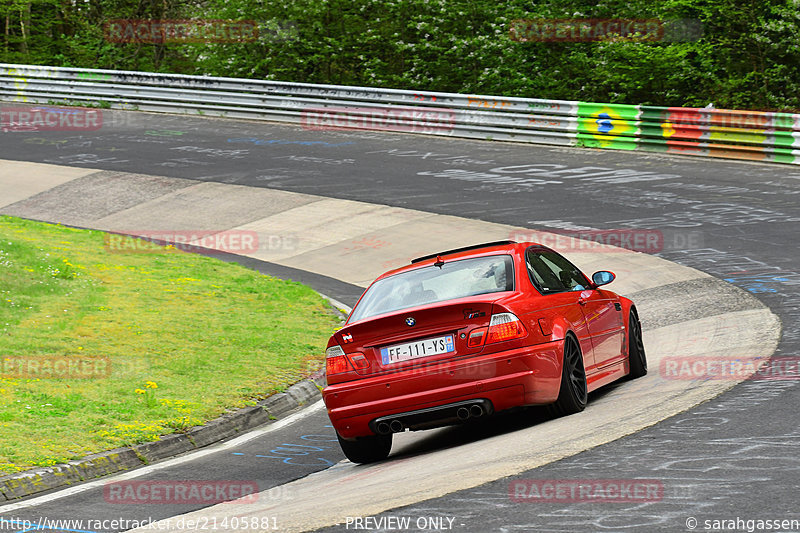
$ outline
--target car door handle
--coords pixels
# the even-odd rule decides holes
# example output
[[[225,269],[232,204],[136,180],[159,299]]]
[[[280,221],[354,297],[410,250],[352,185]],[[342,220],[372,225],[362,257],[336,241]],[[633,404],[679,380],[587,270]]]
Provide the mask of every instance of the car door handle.
[[[584,306],[585,306],[587,302],[583,299],[579,299],[578,302],[579,305]]]

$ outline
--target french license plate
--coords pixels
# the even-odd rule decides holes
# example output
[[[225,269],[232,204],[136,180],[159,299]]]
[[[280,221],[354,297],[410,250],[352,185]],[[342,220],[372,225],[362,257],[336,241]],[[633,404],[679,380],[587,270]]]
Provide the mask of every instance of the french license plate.
[[[455,352],[453,335],[440,336],[442,337],[431,338],[413,342],[400,344],[384,347],[380,349],[383,364],[385,365],[418,358]]]

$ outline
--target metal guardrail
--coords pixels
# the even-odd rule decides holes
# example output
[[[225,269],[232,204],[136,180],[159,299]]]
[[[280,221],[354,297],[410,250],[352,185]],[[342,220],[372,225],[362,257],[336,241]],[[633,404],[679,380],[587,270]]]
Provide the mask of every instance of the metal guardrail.
[[[650,151],[800,164],[800,114],[614,104],[371,88],[138,72],[0,64],[0,101],[36,104],[63,104],[265,120],[293,123],[310,130],[339,129],[366,129],[545,144]]]

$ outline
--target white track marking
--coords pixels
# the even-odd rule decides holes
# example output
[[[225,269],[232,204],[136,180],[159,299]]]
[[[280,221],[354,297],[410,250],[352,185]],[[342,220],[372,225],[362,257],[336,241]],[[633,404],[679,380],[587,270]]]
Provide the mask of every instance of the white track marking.
[[[102,486],[110,482],[134,479],[161,470],[196,460],[202,457],[238,446],[273,431],[280,429],[303,419],[323,408],[323,400],[319,400],[301,411],[267,426],[246,433],[229,441],[193,452],[152,465],[142,467],[131,471],[72,487],[50,494],[37,497],[16,503],[6,504],[0,507],[0,514],[39,505]]]

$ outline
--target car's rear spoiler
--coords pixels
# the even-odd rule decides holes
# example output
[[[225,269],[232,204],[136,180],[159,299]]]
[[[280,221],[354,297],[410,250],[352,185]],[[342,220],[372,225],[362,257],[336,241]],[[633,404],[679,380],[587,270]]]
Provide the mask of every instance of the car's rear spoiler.
[[[504,240],[464,247],[441,252],[436,253],[412,259],[411,264],[413,264],[427,260],[451,254],[483,248],[487,247],[507,245],[512,244],[516,244],[516,241]]]

